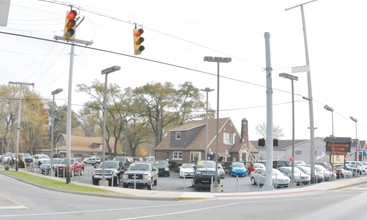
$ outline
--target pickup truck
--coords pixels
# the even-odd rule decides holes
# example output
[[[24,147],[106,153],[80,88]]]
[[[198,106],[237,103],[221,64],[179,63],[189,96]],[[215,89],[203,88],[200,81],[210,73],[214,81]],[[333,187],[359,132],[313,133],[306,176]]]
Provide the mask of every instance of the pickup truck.
[[[124,171],[122,162],[116,161],[105,161],[104,163],[100,163],[98,167],[94,169],[92,176],[92,181],[94,185],[98,185],[103,176],[103,165],[104,167],[105,178],[108,182],[109,186],[118,186],[120,183],[121,178]]]
[[[157,173],[157,169],[153,164],[145,162],[135,162],[130,164],[128,168],[123,175],[122,182],[123,180],[122,184],[123,188],[127,188],[130,186],[135,187],[133,188],[140,187],[145,187],[149,190],[151,190],[153,186],[157,185],[158,174]]]

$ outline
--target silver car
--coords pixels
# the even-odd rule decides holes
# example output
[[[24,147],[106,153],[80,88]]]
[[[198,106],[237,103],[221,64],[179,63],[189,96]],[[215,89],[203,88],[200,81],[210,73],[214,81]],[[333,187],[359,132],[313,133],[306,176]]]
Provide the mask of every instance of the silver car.
[[[288,186],[290,182],[290,178],[286,176],[281,172],[277,169],[273,168],[272,171],[272,183],[275,188],[284,187],[288,187]],[[250,175],[251,183],[254,185],[258,185],[262,186],[265,184],[266,176],[266,170],[262,168],[257,168],[253,173],[252,171]]]
[[[294,167],[294,179],[296,184],[299,185],[303,184],[306,185],[310,183],[310,175],[303,172],[298,168],[296,167]],[[278,170],[282,172],[284,174],[290,178],[292,178],[292,167],[279,167]]]

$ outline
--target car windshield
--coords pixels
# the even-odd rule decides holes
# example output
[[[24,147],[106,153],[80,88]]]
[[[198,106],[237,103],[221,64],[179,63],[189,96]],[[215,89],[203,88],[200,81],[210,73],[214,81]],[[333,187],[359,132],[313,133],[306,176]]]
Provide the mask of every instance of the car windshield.
[[[114,161],[106,161],[104,162],[105,166],[103,167],[107,168],[118,168],[118,162]],[[101,169],[103,166],[103,164],[102,162],[99,166]]]
[[[194,166],[194,164],[184,164],[180,167],[185,168],[193,168]]]
[[[42,163],[45,164],[51,164],[51,159],[47,159]]]
[[[234,163],[233,162],[232,167],[244,167],[244,164],[242,163]]]
[[[61,164],[66,165],[67,163],[67,159],[63,159],[59,164]],[[75,162],[75,160],[73,159],[70,160],[70,165],[73,165]]]
[[[149,164],[137,163],[134,163],[130,164],[130,165],[128,169],[129,171],[136,170],[148,171],[150,167]]]
[[[215,162],[211,161],[198,161],[196,165],[197,168],[215,168]]]
[[[157,166],[168,166],[168,161],[163,160],[161,161],[156,161],[153,163]]]

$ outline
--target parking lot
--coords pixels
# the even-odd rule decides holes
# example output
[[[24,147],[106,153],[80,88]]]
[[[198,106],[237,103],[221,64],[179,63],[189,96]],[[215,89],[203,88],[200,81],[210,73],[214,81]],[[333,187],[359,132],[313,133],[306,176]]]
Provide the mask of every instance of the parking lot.
[[[168,177],[159,177],[158,180],[157,186],[153,186],[153,190],[167,191],[190,192],[195,192],[194,188],[191,187],[192,183],[192,178],[180,178],[178,173],[171,171],[170,176]],[[236,192],[244,192],[255,191],[260,190],[258,186],[252,185],[249,177],[232,177],[226,174],[225,178],[220,180],[220,184],[223,185],[222,190],[229,193]],[[89,184],[92,184],[92,180],[93,166],[89,165],[85,166],[84,176],[76,176],[72,177],[72,181],[76,181]],[[117,187],[122,187],[121,185]]]

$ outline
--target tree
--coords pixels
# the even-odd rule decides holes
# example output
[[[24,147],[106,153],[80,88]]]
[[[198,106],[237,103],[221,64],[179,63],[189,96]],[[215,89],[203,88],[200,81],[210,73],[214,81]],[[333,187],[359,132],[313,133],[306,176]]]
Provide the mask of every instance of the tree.
[[[199,89],[195,88],[190,82],[186,82],[178,87],[178,89],[174,88],[172,83],[167,82],[163,84],[159,83],[149,83],[141,87],[138,87],[133,90],[134,95],[135,105],[138,106],[141,116],[146,118],[154,134],[155,140],[155,146],[157,146],[162,140],[164,129],[168,129],[182,124],[187,120],[200,117],[201,116],[194,113],[203,108],[204,109],[205,104],[201,100]]]
[[[256,129],[257,134],[261,136],[262,138],[266,138],[266,125],[264,121],[262,124],[258,124],[255,129]],[[281,126],[273,125],[273,139],[277,139],[284,136],[282,128],[279,127]]]

